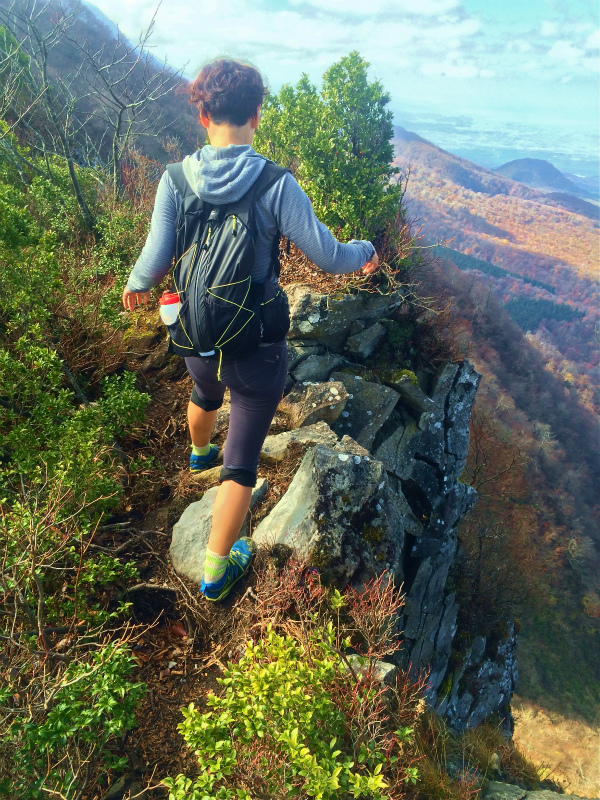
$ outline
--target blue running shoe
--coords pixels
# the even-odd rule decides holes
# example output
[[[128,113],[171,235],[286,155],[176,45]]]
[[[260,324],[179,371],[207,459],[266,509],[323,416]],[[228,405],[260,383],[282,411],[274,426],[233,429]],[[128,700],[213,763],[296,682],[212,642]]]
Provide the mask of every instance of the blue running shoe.
[[[218,582],[206,584],[202,579],[201,591],[208,600],[218,602],[224,599],[230,592],[234,586],[248,571],[256,551],[256,544],[249,537],[243,537],[234,543],[229,555],[225,573]]]
[[[211,467],[218,457],[219,449],[216,445],[210,444],[210,449],[207,454],[202,456],[191,454],[190,457],[190,471],[193,473],[201,472]]]

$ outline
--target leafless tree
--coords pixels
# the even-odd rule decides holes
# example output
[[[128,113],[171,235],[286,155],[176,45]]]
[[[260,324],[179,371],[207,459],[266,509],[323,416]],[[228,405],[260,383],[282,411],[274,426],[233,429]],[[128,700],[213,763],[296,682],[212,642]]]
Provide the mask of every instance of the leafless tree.
[[[160,136],[164,128],[164,117],[154,104],[178,86],[182,73],[153,58],[149,43],[154,27],[156,13],[136,44],[129,43],[121,34],[109,41],[91,40],[81,36],[83,7],[79,3],[66,5],[52,1],[41,3],[36,0],[16,0],[6,8],[0,0],[0,119],[10,119],[5,129],[0,129],[0,157],[4,156],[25,176],[25,168],[44,173],[52,180],[52,157],[58,155],[67,165],[74,193],[87,227],[93,230],[95,221],[77,174],[77,165],[102,166],[116,194],[122,189],[121,164],[125,153],[140,136]],[[32,156],[26,160],[9,135],[16,131],[25,137]]]

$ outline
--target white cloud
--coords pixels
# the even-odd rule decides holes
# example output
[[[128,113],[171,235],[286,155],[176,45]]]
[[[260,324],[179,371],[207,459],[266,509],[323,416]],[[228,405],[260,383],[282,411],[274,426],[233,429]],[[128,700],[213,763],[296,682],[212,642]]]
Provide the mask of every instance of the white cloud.
[[[479,77],[480,71],[475,65],[469,64],[458,64],[450,62],[441,63],[431,62],[422,66],[421,72],[424,76],[432,77],[443,76],[453,78],[470,78]]]
[[[556,40],[548,52],[547,57],[552,60],[570,65],[575,65],[584,55],[584,50],[574,46],[571,42],[564,40]]]
[[[333,12],[342,15],[354,15],[366,17],[376,15],[386,14],[392,17],[400,13],[418,16],[435,16],[457,10],[462,4],[461,0],[420,0],[416,2],[410,0],[364,0],[291,0],[291,4],[296,7],[307,5],[318,7],[323,12]]]
[[[540,30],[540,34],[545,37],[553,37],[557,35],[559,31],[559,27],[558,23],[552,21],[544,20],[541,25]]]
[[[590,33],[586,40],[584,45],[585,49],[589,50],[596,49],[600,49],[600,28]]]

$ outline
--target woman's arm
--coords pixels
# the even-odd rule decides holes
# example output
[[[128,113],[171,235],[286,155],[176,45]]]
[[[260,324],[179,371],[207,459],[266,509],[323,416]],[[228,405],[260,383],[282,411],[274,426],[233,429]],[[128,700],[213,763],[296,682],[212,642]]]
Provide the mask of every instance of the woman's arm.
[[[378,265],[378,259],[374,247],[370,242],[353,240],[345,244],[337,241],[326,226],[317,219],[309,199],[291,174],[286,174],[268,193],[269,204],[281,233],[292,241],[311,261],[324,271],[333,274],[350,273],[367,265],[366,273],[374,271]]]
[[[160,283],[170,269],[175,249],[176,229],[175,225],[180,199],[172,182],[166,171],[161,178],[157,191],[150,229],[145,245],[129,277],[123,295],[123,307],[131,309],[135,306],[136,298],[141,302],[147,302],[149,290]]]

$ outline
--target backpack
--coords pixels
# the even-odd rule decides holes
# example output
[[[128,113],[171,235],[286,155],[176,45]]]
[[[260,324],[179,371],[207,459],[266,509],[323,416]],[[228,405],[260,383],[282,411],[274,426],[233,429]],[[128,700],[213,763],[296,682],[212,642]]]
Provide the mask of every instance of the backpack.
[[[167,170],[182,199],[176,225],[175,263],[173,280],[180,304],[178,319],[167,327],[170,336],[169,351],[182,356],[208,355],[218,351],[223,355],[239,355],[252,351],[262,342],[280,341],[287,333],[290,323],[287,295],[272,279],[274,274],[279,275],[279,232],[275,235],[269,271],[264,283],[253,282],[250,275],[255,259],[256,224],[255,219],[255,202],[287,171],[267,159],[261,174],[245,195],[233,203],[216,206],[202,201],[193,191],[184,175],[182,163],[168,164]]]

